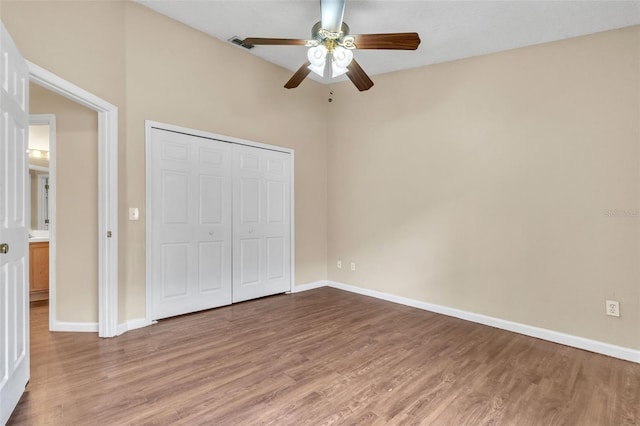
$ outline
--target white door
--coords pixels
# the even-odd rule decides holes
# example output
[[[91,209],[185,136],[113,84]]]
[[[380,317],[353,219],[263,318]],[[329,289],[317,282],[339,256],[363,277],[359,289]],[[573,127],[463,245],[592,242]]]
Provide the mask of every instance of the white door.
[[[153,320],[231,304],[231,208],[231,144],[205,138],[153,128],[150,141],[151,176],[150,187],[150,210],[147,215],[150,220],[151,280],[151,316]]]
[[[291,167],[290,154],[241,145],[234,145],[233,162],[234,179],[233,198],[234,209],[233,246],[233,301],[237,302],[254,298],[290,291],[290,259],[291,255],[290,232],[290,185]]]
[[[5,424],[19,400],[29,379],[28,272],[28,213],[26,207],[27,160],[27,143],[29,119],[28,114],[28,88],[29,76],[27,66],[2,23],[0,25],[0,193],[0,410],[0,424]]]

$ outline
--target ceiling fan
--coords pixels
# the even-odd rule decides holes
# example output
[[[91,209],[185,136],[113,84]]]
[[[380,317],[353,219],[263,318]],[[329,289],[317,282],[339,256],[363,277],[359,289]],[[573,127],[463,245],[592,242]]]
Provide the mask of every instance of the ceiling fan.
[[[361,92],[370,89],[374,83],[353,57],[352,49],[416,50],[421,41],[417,32],[399,33],[351,35],[349,27],[343,20],[345,5],[345,0],[320,0],[321,20],[312,27],[312,39],[257,38],[253,37],[244,39],[243,43],[251,45],[300,45],[310,47],[307,53],[308,60],[301,66],[284,86],[288,89],[297,88],[312,70],[323,78],[325,74],[334,77],[345,74]]]

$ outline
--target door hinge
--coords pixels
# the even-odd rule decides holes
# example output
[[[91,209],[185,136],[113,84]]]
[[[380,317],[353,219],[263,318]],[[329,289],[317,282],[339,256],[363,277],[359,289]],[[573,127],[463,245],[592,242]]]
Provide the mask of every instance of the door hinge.
[[[112,236],[112,231],[107,231],[107,238],[111,238]]]

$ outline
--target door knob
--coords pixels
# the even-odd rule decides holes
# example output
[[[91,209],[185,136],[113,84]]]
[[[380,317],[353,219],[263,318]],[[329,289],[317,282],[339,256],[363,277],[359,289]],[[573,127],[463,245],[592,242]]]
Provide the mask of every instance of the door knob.
[[[5,243],[1,243],[3,244],[0,244],[0,254],[7,254],[9,251],[9,245]]]
[[[216,233],[213,231],[209,231],[209,235],[212,236]]]

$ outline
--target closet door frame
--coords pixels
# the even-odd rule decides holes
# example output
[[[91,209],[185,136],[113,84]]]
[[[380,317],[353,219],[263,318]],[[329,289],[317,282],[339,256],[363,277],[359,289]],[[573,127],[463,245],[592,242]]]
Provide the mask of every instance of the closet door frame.
[[[153,214],[151,207],[151,179],[152,175],[151,164],[151,152],[150,148],[152,128],[176,132],[220,141],[286,153],[290,155],[290,248],[290,287],[288,293],[293,293],[295,285],[295,216],[294,211],[295,201],[294,197],[295,179],[295,157],[293,149],[227,136],[150,120],[145,120],[145,158],[146,162],[145,205],[145,221],[146,237],[145,241],[146,259],[146,319],[148,323],[152,323],[151,314],[151,294],[152,288],[151,276],[152,272],[151,265],[152,256],[150,238],[152,230],[150,218]]]

